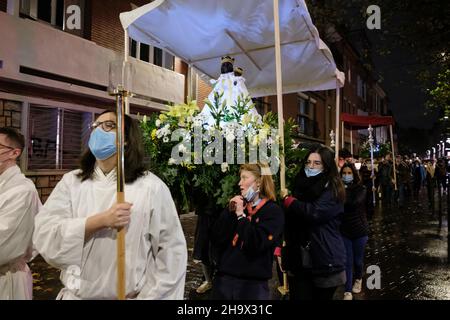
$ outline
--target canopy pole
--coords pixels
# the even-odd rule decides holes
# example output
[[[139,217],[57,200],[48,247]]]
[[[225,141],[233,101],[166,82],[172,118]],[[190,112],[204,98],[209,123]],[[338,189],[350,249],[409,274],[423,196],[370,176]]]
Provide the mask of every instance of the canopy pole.
[[[339,83],[337,79],[336,81],[336,126],[335,131],[336,129],[335,138],[335,157],[336,165],[338,165],[339,161],[339,150],[340,128],[340,92]]]
[[[353,129],[354,128],[350,127],[350,137],[351,147],[350,145],[352,157],[353,159],[353,153],[354,155],[353,150]]]
[[[371,163],[371,174],[372,184],[373,204],[375,208],[376,202],[375,183],[374,166],[373,147],[373,141],[374,143],[373,134],[372,136],[373,129],[371,125],[369,123],[368,133],[369,131],[369,139],[368,139],[370,147]]]
[[[394,181],[395,191],[397,191],[397,180],[396,169],[395,152],[393,135],[393,131],[392,124],[390,126],[391,147],[393,162]]]
[[[341,124],[342,135],[341,140],[341,149],[344,149],[345,143],[345,132],[344,121],[342,121]]]
[[[279,0],[273,0],[274,20],[275,48],[276,70],[277,105],[278,113],[278,126],[282,152],[280,154],[280,182],[281,194],[284,195],[286,194],[285,169],[284,144],[284,125],[283,106],[282,83],[281,55],[280,35],[279,14]]]

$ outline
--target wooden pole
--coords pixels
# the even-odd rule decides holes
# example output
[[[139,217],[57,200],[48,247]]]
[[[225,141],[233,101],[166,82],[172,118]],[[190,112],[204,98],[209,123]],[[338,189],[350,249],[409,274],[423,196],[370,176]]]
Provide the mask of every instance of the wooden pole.
[[[376,202],[376,194],[374,189],[375,187],[375,183],[374,166],[373,147],[374,140],[372,135],[373,129],[371,125],[370,124],[368,129],[369,135],[369,143],[370,147],[371,163],[371,174],[372,184],[373,204],[375,208]]]
[[[335,157],[336,165],[338,165],[339,161],[339,150],[340,128],[340,92],[339,83],[337,79],[336,84],[336,122],[335,127],[336,125],[335,142]]]
[[[397,191],[397,182],[396,167],[395,154],[394,141],[393,136],[393,132],[392,123],[390,126],[391,148],[393,161],[393,165],[394,181],[395,191]]]
[[[281,194],[285,196],[286,190],[285,173],[284,140],[284,125],[283,106],[282,83],[281,53],[280,36],[279,13],[279,0],[273,0],[274,20],[275,49],[276,69],[276,82],[277,94],[278,124],[281,147],[282,152],[280,154],[280,182]]]
[[[341,145],[341,149],[344,149],[345,143],[345,132],[344,121],[342,121],[341,124],[342,132]]]
[[[353,150],[353,130],[351,126],[350,129],[350,136],[351,144],[350,149],[351,147],[351,153],[353,159],[353,153],[354,155]]]
[[[124,165],[124,149],[125,127],[125,114],[129,114],[130,110],[129,109],[128,94],[124,87],[130,85],[127,81],[127,76],[131,78],[131,75],[127,75],[126,70],[129,52],[129,42],[128,31],[125,29],[125,37],[124,60],[122,64],[121,84],[119,84],[115,93],[116,97],[117,132],[116,136],[117,154],[117,203],[121,203],[125,202],[125,195],[124,188],[125,184]],[[126,263],[125,228],[121,227],[117,232],[117,298],[120,300],[126,300]]]
[[[117,132],[116,136],[117,152],[117,203],[122,203],[125,201],[124,184],[124,141],[125,125],[124,116],[125,110],[124,91],[120,89],[116,96],[117,110]],[[125,228],[120,228],[117,232],[117,295],[119,300],[125,300],[126,292],[125,261]]]

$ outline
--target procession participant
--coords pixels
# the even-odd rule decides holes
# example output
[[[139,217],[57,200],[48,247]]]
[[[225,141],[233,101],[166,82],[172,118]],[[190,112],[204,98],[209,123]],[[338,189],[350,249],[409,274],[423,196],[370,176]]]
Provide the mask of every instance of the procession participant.
[[[290,300],[331,300],[338,286],[346,282],[345,266],[346,258],[346,252],[340,229],[341,222],[344,211],[345,189],[338,172],[332,150],[323,146],[316,149],[312,149],[306,158],[307,160],[296,178],[293,197],[289,196],[285,198],[284,203],[286,220],[284,237],[286,244],[282,258],[284,269],[288,271],[289,290]]]
[[[340,170],[341,177],[346,189],[346,199],[344,205],[344,213],[341,226],[341,231],[346,249],[346,280],[344,296],[344,300],[353,300],[353,293],[360,293],[362,288],[363,262],[365,248],[368,238],[368,225],[366,213],[366,188],[361,184],[356,167],[352,164],[346,163]]]
[[[224,210],[214,225],[212,235],[214,244],[219,255],[218,264],[218,272],[213,284],[212,298],[223,300],[266,300],[270,298],[268,280],[272,278],[272,271],[275,247],[279,244],[284,222],[283,210],[274,202],[276,198],[274,181],[268,171],[269,166],[261,164],[245,164],[241,166],[239,186],[242,194],[234,196],[230,201],[230,208]]]
[[[116,167],[117,163],[116,150],[116,113],[106,111],[93,123],[88,148],[82,157],[80,170],[72,171],[64,175],[37,216],[34,237],[35,246],[49,264],[61,269],[61,277],[64,287],[58,295],[58,299],[115,299],[117,295],[116,289],[117,267],[116,240],[118,228],[126,228],[125,242],[126,246],[126,297],[140,299],[183,299],[187,260],[186,242],[170,191],[162,181],[143,167],[143,146],[139,125],[130,117],[125,115],[125,152],[124,157],[126,202],[118,204],[116,198]]]
[[[0,300],[32,300],[32,276],[27,263],[31,257],[32,247],[32,238],[35,214],[39,211],[41,204],[37,191],[33,182],[25,177],[16,163],[20,156],[25,144],[23,135],[14,128],[0,128]]]

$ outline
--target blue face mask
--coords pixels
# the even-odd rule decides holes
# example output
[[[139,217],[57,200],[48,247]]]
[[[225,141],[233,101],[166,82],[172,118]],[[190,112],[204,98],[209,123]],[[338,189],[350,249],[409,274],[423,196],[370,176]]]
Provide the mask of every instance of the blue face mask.
[[[345,184],[349,184],[353,182],[354,178],[353,175],[348,174],[350,175],[343,174],[345,175],[342,175],[342,179]]]
[[[306,167],[305,168],[304,170],[307,177],[311,177],[316,176],[322,172],[322,170],[320,169],[318,169]]]
[[[254,200],[255,196],[259,193],[259,189],[255,191],[251,185],[248,190],[247,191],[247,192],[244,197],[247,202],[249,202],[253,200]]]
[[[107,159],[116,153],[116,132],[105,132],[102,128],[98,127],[91,134],[89,141],[89,147],[91,151],[97,160],[103,160]]]

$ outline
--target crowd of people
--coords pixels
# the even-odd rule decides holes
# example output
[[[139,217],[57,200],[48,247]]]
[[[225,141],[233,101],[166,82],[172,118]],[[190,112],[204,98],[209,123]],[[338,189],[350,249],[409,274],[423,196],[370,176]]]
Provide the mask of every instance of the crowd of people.
[[[232,197],[227,208],[220,208],[209,198],[195,194],[198,218],[193,258],[202,264],[205,280],[197,290],[200,295],[211,290],[211,298],[223,300],[271,299],[269,283],[275,261],[278,271],[287,274],[290,300],[314,299],[327,300],[335,298],[338,286],[345,286],[344,300],[353,300],[353,294],[361,292],[363,284],[364,249],[370,235],[368,221],[373,213],[376,201],[381,199],[383,206],[389,207],[397,203],[401,209],[408,197],[417,198],[422,187],[426,186],[430,208],[434,207],[434,191],[446,190],[446,159],[432,160],[396,156],[394,165],[389,154],[380,159],[357,162],[348,151],[342,150],[336,165],[333,149],[318,144],[311,147],[293,183],[294,187],[280,202],[270,168],[263,163],[241,165],[239,176],[239,193]],[[116,299],[116,246],[117,230],[126,229],[126,299],[183,299],[188,256],[185,238],[170,191],[164,182],[143,167],[143,148],[140,130],[135,120],[125,115],[125,186],[126,202],[117,204],[116,195],[116,114],[105,110],[92,125],[88,147],[82,156],[80,169],[66,173],[42,206],[34,184],[22,174],[17,163],[25,145],[23,136],[15,129],[0,127],[0,299],[32,299],[32,276],[27,264],[38,253],[51,265],[61,270],[61,281],[64,286],[57,299]]]

